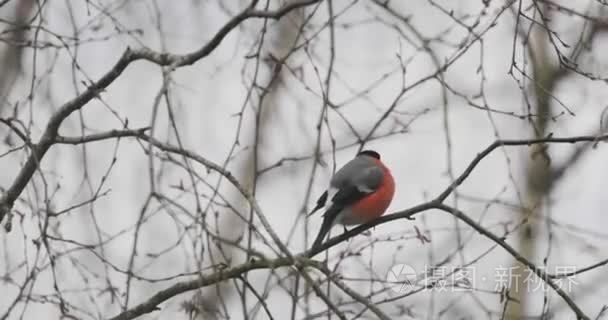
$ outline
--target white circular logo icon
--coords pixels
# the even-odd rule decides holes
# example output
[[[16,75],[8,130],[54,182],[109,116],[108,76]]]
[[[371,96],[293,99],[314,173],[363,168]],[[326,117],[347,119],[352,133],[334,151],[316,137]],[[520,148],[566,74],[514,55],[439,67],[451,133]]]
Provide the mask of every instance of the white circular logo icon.
[[[386,279],[389,286],[393,291],[398,293],[402,293],[406,292],[409,288],[413,287],[416,281],[417,277],[416,270],[415,272],[414,268],[406,264],[397,264],[392,267],[388,272]]]

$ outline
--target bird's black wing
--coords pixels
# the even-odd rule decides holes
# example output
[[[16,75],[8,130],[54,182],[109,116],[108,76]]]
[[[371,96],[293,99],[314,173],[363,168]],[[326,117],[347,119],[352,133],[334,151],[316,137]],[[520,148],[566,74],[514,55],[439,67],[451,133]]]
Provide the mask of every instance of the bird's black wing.
[[[333,205],[338,206],[344,208],[356,202],[364,197],[370,193],[369,191],[362,191],[358,186],[352,185],[348,185],[338,190],[338,192],[333,196],[331,200]]]
[[[370,193],[362,191],[356,186],[346,186],[346,187],[339,189],[337,193],[331,198],[332,204],[330,207],[325,213],[321,228],[311,248],[315,248],[320,245],[331,228],[338,215],[343,209],[356,202]],[[324,194],[326,199],[328,197]]]

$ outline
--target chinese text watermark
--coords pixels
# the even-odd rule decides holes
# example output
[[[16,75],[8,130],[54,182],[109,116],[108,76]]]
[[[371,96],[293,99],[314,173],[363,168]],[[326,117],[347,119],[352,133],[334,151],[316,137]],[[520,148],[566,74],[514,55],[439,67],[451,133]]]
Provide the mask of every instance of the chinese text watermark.
[[[476,281],[481,281],[486,285],[490,281],[495,291],[501,291],[506,288],[513,291],[524,290],[530,292],[550,290],[550,286],[529,269],[519,266],[506,267],[500,266],[494,268],[492,276],[477,275],[476,266],[426,266],[418,273],[412,266],[405,264],[397,264],[390,268],[386,277],[386,281],[392,291],[399,293],[404,293],[414,289],[423,288],[441,291],[469,290],[476,288]],[[561,289],[568,292],[573,290],[574,286],[578,285],[576,277],[576,266],[556,266],[552,281]],[[483,270],[485,274],[493,270]]]

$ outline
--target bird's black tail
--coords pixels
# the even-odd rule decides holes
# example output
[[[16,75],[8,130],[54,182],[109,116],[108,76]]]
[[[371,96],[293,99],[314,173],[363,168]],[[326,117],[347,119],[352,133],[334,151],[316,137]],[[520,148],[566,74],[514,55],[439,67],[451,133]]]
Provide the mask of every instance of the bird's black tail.
[[[321,228],[317,236],[312,245],[311,250],[313,250],[321,245],[323,241],[329,232],[338,214],[342,209],[340,206],[332,205],[325,213]]]
[[[324,207],[326,204],[326,203],[328,196],[328,191],[325,191],[319,198],[314,208],[307,216],[310,216],[320,209]]]

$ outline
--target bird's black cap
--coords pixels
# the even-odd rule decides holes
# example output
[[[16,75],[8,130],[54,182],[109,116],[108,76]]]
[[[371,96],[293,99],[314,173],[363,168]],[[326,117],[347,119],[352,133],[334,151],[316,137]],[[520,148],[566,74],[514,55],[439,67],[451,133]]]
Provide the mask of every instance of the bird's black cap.
[[[363,150],[365,151],[361,151],[358,155],[364,155],[369,156],[375,158],[379,160],[380,158],[380,154],[378,152],[371,150]]]

